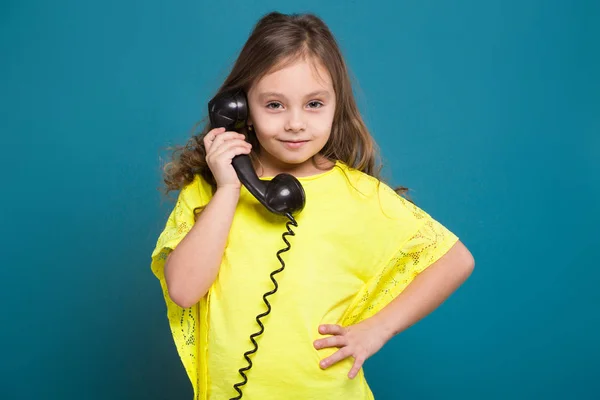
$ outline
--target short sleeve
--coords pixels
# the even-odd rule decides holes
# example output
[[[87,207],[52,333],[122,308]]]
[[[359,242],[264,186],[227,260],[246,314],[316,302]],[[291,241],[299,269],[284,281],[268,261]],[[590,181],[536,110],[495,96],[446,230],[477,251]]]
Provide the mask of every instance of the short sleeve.
[[[179,243],[187,234],[195,223],[194,210],[207,204],[209,197],[206,192],[206,185],[197,174],[195,179],[181,190],[178,196],[176,203],[167,220],[164,228],[159,236],[154,250],[152,254],[152,269],[154,273],[159,279],[163,278],[163,272],[156,269],[163,267],[169,253],[176,248]]]
[[[194,180],[180,191],[176,203],[167,220],[164,228],[158,238],[155,249],[152,253],[151,269],[155,276],[159,279],[167,309],[167,315],[172,335],[179,355],[196,393],[198,389],[197,374],[197,337],[199,330],[200,322],[197,316],[199,315],[198,303],[188,308],[181,308],[170,299],[164,275],[164,266],[168,255],[181,241],[191,229],[195,223],[194,210],[199,207],[205,206],[210,198],[210,186],[197,175]]]
[[[364,286],[355,299],[354,303],[344,317],[344,325],[352,324],[372,316],[388,304],[399,294],[423,271],[442,257],[459,239],[456,235],[422,209],[397,194],[391,188],[385,187],[383,197],[383,203],[391,218],[395,218],[399,222],[396,226],[398,242],[393,251],[393,255],[387,260],[373,277]]]

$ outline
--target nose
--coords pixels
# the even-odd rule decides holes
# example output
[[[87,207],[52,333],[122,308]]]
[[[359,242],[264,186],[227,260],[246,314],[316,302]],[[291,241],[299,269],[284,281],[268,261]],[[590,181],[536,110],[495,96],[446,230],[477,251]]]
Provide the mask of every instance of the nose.
[[[292,110],[288,113],[288,117],[286,121],[285,127],[284,127],[286,131],[299,132],[305,129],[305,124],[302,118],[301,111],[297,110]]]

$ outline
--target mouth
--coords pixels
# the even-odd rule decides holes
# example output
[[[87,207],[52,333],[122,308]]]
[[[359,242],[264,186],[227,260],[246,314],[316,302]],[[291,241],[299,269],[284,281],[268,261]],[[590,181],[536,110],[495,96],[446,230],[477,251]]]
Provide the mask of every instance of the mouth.
[[[292,140],[288,141],[284,140],[280,140],[284,145],[285,146],[291,149],[297,149],[301,147],[305,144],[309,142],[308,140]]]

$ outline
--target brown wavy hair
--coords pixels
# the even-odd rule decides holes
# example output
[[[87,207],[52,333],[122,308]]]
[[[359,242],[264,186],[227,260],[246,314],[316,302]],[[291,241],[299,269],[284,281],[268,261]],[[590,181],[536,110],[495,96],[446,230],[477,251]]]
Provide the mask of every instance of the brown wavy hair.
[[[326,24],[314,14],[286,14],[271,12],[260,19],[256,24],[227,77],[216,94],[233,89],[243,89],[247,94],[252,85],[276,67],[284,67],[302,58],[308,58],[319,61],[330,73],[337,101],[330,138],[319,154],[332,161],[338,160],[381,181],[381,167],[379,149],[362,119],[355,101],[348,69],[335,39]],[[203,138],[211,130],[210,123],[205,123],[206,118],[195,125],[194,132],[204,123],[201,133],[194,133],[184,146],[174,148],[171,161],[165,164],[163,168],[166,191],[179,190],[193,180],[195,174],[199,174],[212,186],[213,194],[216,189],[216,182],[207,164]],[[258,139],[253,131],[243,127],[242,132],[252,145],[251,160],[257,166]],[[396,192],[409,200],[407,187],[395,187]]]

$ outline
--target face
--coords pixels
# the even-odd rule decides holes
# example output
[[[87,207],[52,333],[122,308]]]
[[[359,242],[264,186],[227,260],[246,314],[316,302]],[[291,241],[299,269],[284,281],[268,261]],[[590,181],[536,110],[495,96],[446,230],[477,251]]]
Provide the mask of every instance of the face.
[[[296,173],[298,175],[311,173],[316,168],[311,160],[325,145],[330,137],[336,102],[330,73],[319,63],[301,59],[289,65],[266,75],[252,86],[248,93],[250,116],[248,123],[252,125],[260,145],[259,158],[266,176],[275,175],[280,172]]]

